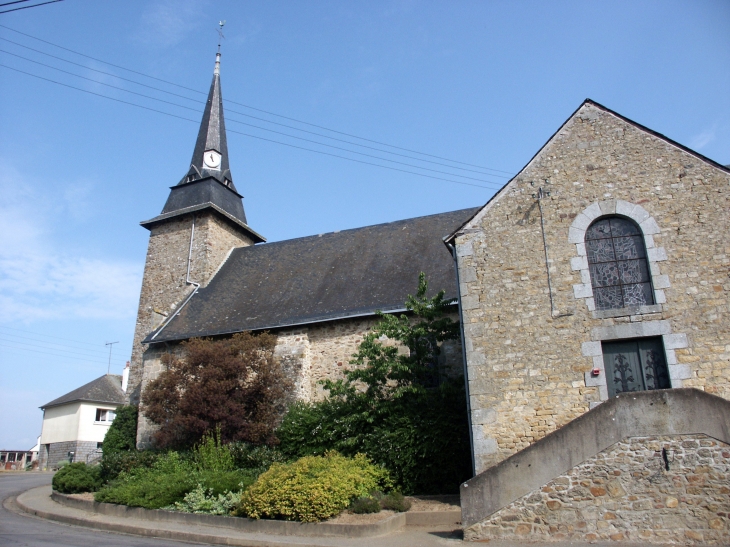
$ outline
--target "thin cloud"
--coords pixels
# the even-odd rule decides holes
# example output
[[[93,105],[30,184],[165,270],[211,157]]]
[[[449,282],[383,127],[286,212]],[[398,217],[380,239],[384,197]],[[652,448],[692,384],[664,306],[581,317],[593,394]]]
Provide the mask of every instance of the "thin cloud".
[[[158,0],[148,5],[141,16],[140,26],[133,36],[136,40],[142,43],[167,48],[175,46],[185,39],[190,33],[198,28],[203,21],[210,21],[211,30],[217,21],[210,20],[210,16],[204,8],[207,2],[199,0]]]
[[[690,148],[699,151],[716,139],[716,131],[717,125],[715,124],[710,128],[705,130],[698,134],[694,136],[690,139]]]
[[[63,211],[56,210],[15,170],[7,166],[0,178],[0,193],[4,198],[0,206],[0,233],[4,234],[3,244],[0,248],[0,310],[0,322],[8,323],[20,321],[26,323],[41,319],[79,318],[106,319],[125,319],[134,317],[141,280],[141,266],[136,263],[72,255],[62,251],[64,242],[54,240],[53,223],[62,220],[61,216],[77,216],[79,212],[67,208]],[[71,185],[68,192],[72,197],[78,193],[78,187]]]

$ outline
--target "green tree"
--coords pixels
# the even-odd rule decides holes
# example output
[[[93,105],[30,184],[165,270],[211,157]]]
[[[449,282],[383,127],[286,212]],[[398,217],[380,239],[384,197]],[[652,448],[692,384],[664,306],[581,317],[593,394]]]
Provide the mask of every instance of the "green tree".
[[[462,378],[440,377],[436,366],[443,342],[459,339],[459,324],[451,319],[454,301],[445,299],[443,290],[430,298],[426,296],[428,288],[425,275],[420,274],[417,295],[407,297],[406,308],[410,313],[397,316],[379,313],[381,320],[365,337],[350,362],[354,367],[344,373],[344,379],[322,382],[329,394],[323,401],[312,403],[299,402],[292,405],[277,433],[282,451],[290,456],[318,455],[334,449],[348,456],[361,452],[388,469],[397,485],[408,493],[441,493],[457,491],[459,484],[470,477],[471,466],[465,391]],[[408,352],[399,351],[398,346],[408,347]]]
[[[138,407],[131,405],[118,407],[116,410],[116,416],[107,432],[102,445],[103,456],[107,457],[111,455],[122,451],[133,450],[136,448],[136,439],[138,416]]]

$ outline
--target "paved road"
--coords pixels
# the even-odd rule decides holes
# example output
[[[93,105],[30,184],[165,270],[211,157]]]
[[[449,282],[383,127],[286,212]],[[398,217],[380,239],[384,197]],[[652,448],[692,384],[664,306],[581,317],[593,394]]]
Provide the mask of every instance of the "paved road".
[[[151,539],[86,529],[52,522],[37,518],[17,514],[6,509],[4,505],[7,498],[17,495],[31,488],[51,483],[52,473],[0,473],[0,534],[0,546],[27,547],[183,547],[189,547],[194,544]]]

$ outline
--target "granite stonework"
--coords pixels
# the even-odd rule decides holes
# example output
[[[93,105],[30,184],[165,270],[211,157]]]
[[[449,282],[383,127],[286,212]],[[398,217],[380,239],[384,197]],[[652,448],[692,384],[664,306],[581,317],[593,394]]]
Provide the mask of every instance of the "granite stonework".
[[[695,387],[728,399],[730,392],[730,176],[729,171],[591,102],[587,101],[558,131],[519,174],[454,236],[458,260],[474,444],[477,472],[487,469],[579,416],[608,397],[601,342],[646,337],[662,339],[672,387]],[[597,310],[586,259],[585,232],[593,221],[610,214],[632,219],[642,229],[655,301],[651,305],[615,310]]]
[[[139,404],[140,394],[145,373],[143,359],[146,348],[141,342],[152,331],[166,321],[175,310],[194,289],[193,285],[186,282],[188,273],[188,260],[194,223],[194,234],[192,240],[192,253],[190,257],[190,280],[205,286],[233,249],[237,247],[252,245],[252,240],[232,223],[222,220],[220,216],[209,211],[203,211],[193,215],[185,215],[156,224],[151,229],[145,265],[132,350],[128,394],[131,404]]]
[[[42,445],[39,456],[39,469],[57,469],[59,461],[69,461],[69,453],[73,451],[72,461],[86,463],[90,457],[95,457],[98,453],[98,443],[89,441],[68,441],[64,442],[52,443],[48,445]]]
[[[625,439],[552,480],[540,488],[504,507],[483,521],[465,529],[464,540],[561,541],[595,542],[600,541],[621,541],[642,543],[681,544],[728,544],[730,537],[730,445],[704,435],[682,435],[677,436],[637,437]]]

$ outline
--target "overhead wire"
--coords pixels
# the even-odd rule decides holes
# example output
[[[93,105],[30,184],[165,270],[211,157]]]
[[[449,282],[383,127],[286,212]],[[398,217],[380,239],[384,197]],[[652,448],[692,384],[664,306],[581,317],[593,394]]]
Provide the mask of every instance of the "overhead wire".
[[[253,110],[313,127],[345,136],[417,154],[458,164],[509,175],[513,173],[484,166],[473,164],[394,145],[344,132],[265,110],[225,98],[224,103],[235,104]],[[207,93],[138,71],[100,59],[17,30],[0,23],[0,27],[27,37],[101,63],[170,85],[196,93],[206,95]],[[262,120],[268,123],[276,123],[269,120]],[[358,146],[365,146],[355,143],[349,143]],[[418,161],[429,161],[418,158]],[[383,152],[394,154],[393,152],[385,151]],[[304,131],[298,128],[292,128],[297,130]],[[459,167],[449,166],[455,169]],[[166,91],[160,90],[164,92],[171,93]],[[239,113],[247,116],[247,114]]]
[[[438,165],[458,170],[476,173],[487,176],[502,178],[509,178],[508,176],[485,172],[447,164],[415,157],[409,155],[391,151],[339,138],[281,123],[227,108],[226,111],[229,114],[236,114],[267,123],[278,126],[336,141],[380,152],[410,159],[421,162]],[[205,104],[205,102],[165,90],[158,87],[152,86],[126,78],[121,77],[115,74],[86,66],[80,63],[76,63],[62,58],[5,38],[0,37],[0,40],[6,41],[34,52],[81,67],[88,70],[109,76],[167,94],[200,104]],[[189,108],[180,105],[152,97],[99,81],[81,76],[35,60],[31,59],[10,51],[0,49],[4,53],[69,74],[137,95],[182,107],[183,108]],[[271,130],[247,124],[264,130],[271,131]],[[428,169],[418,166],[413,166],[417,168]],[[229,117],[232,122],[236,120]],[[393,161],[386,158],[385,161]],[[437,172],[444,173],[443,171],[435,171]],[[455,174],[457,177],[462,175]]]
[[[108,359],[109,351],[104,349],[94,350],[86,349],[59,343],[21,336],[13,335],[12,339],[6,339],[2,336],[9,336],[4,333],[0,333],[0,340],[7,342],[16,343],[33,347],[41,347],[45,349],[49,349],[81,355],[85,355],[91,357],[98,357]],[[38,346],[22,341],[17,341],[17,339],[24,340],[28,340],[37,344],[43,344],[42,346]],[[112,361],[119,361],[124,362],[127,360],[119,357],[112,357]],[[76,351],[72,351],[59,348],[69,348]],[[49,346],[59,346],[57,347],[47,347]],[[99,355],[94,354],[99,352]]]
[[[261,130],[331,148],[359,155],[402,165],[409,167],[468,179],[491,184],[497,187],[502,187],[500,183],[456,173],[452,173],[399,161],[328,144],[298,136],[251,124],[229,117],[228,121]],[[148,95],[129,90],[124,88],[73,73],[5,50],[0,48],[0,52],[12,55],[19,58],[63,73],[108,87],[159,102],[171,105],[198,113],[201,113],[197,109]],[[488,176],[496,176],[487,174],[481,173]]]
[[[25,348],[20,348],[3,344],[0,344],[0,348],[1,347],[7,348],[19,351],[24,351],[42,354],[49,355],[56,357],[61,357],[75,360],[76,361],[84,361],[97,364],[109,364],[101,357],[99,361],[80,357],[73,357],[65,355],[54,353]]]
[[[42,6],[47,4],[59,2],[64,1],[62,0],[48,0],[48,1],[41,3],[28,6],[19,7],[3,11],[0,11],[0,14],[2,14],[16,11],[21,10],[33,8]]]
[[[427,178],[491,190],[495,189],[486,186],[434,176],[357,159],[287,143],[239,131],[228,129],[228,132],[293,148],[347,160],[353,162],[369,165],[400,172],[407,173]],[[12,67],[1,63],[1,67],[52,83],[89,94],[157,113],[198,124],[200,120],[195,120],[121,99],[87,90]],[[496,187],[502,187],[498,182],[483,181]],[[317,143],[324,146],[334,147],[323,143]],[[469,177],[448,173],[453,176]],[[291,137],[306,140],[300,137]],[[421,167],[415,167],[421,169],[428,169]],[[348,152],[362,154],[353,151]],[[386,159],[385,161],[395,161]],[[268,131],[278,132],[264,129]],[[243,122],[238,122],[248,125]]]
[[[19,329],[14,327],[9,327],[4,325],[0,325],[0,329],[4,329],[9,330],[20,332],[28,334],[32,334],[45,337],[46,338],[52,338],[69,342],[97,347],[99,344],[94,343],[71,339],[63,337],[60,337],[23,329]]]

